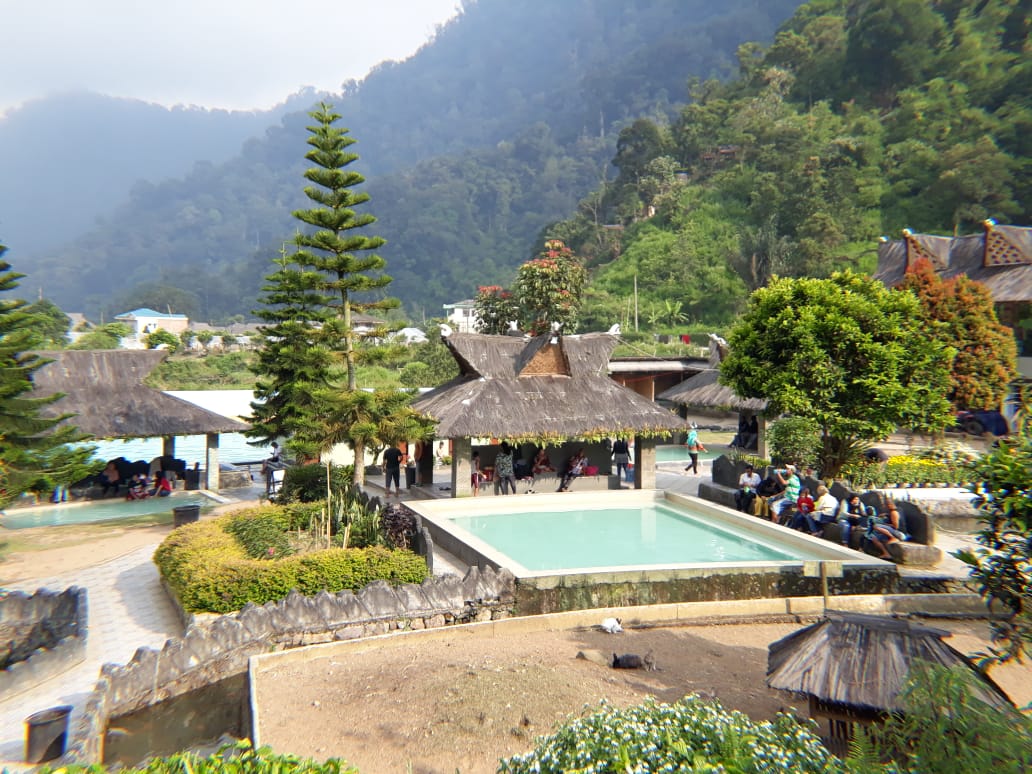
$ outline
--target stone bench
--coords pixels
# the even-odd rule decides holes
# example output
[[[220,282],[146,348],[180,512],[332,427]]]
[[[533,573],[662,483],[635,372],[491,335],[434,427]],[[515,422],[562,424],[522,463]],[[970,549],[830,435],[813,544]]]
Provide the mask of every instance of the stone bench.
[[[569,491],[593,491],[615,489],[621,489],[620,482],[618,476],[601,473],[591,476],[579,476],[573,479],[569,486]],[[537,474],[532,478],[517,479],[517,493],[526,493],[530,491],[540,493],[557,492],[562,478],[556,473]],[[501,494],[497,480],[492,480],[481,483],[481,493]]]

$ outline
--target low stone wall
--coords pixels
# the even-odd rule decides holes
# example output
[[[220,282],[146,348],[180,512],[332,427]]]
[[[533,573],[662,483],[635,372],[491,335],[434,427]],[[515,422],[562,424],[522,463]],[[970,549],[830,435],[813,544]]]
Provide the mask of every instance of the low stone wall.
[[[0,665],[5,666],[0,672],[0,695],[6,698],[63,672],[85,659],[88,628],[87,619],[87,593],[85,588],[71,587],[61,593],[41,589],[31,595],[18,591],[0,593]]]
[[[385,634],[398,630],[435,628],[453,624],[509,618],[514,604],[514,579],[510,572],[473,568],[462,579],[450,574],[415,584],[392,587],[384,581],[376,581],[358,592],[323,593],[307,598],[294,591],[281,601],[260,606],[246,605],[239,613],[195,620],[183,637],[169,639],[160,651],[141,647],[126,666],[106,664],[82,714],[73,722],[67,751],[60,764],[100,762],[103,739],[109,720],[245,673],[251,655],[313,644]]]

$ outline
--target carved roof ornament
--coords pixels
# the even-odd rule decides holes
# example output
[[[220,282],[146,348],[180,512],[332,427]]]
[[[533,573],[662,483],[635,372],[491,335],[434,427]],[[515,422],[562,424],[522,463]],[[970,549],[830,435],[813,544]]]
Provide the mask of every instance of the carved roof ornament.
[[[983,222],[985,231],[984,254],[983,265],[987,267],[1032,264],[1032,229],[1016,226],[1002,226],[995,223],[991,218]]]
[[[904,229],[902,233],[905,242],[907,267],[913,266],[918,259],[925,258],[931,262],[936,271],[941,272],[948,268],[952,237],[948,237],[922,234],[916,234],[909,229]]]

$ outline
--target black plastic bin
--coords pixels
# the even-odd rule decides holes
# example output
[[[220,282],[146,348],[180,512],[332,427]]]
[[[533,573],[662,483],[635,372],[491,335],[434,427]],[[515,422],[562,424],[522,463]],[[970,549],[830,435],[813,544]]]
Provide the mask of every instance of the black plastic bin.
[[[174,527],[179,527],[185,524],[199,521],[200,511],[200,505],[184,505],[184,506],[173,507]]]
[[[185,486],[185,490],[200,490],[200,479],[201,471],[189,469],[184,472]]]
[[[405,470],[406,474],[406,485],[408,489],[416,485],[417,475],[417,468],[414,466],[406,466]]]
[[[26,718],[26,736],[25,761],[31,763],[40,763],[58,758],[65,753],[70,713],[74,707],[67,705],[61,705],[35,713]]]

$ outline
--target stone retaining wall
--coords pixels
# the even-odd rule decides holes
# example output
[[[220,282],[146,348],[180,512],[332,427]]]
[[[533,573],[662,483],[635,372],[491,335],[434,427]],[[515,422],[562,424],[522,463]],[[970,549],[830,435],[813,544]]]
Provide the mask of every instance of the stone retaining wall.
[[[87,594],[85,588],[71,587],[61,593],[42,589],[32,594],[17,591],[0,593],[0,664],[6,665],[0,672],[0,696],[8,697],[61,673],[85,659],[87,632]]]
[[[246,605],[239,613],[195,620],[183,637],[169,639],[160,651],[141,647],[126,666],[106,664],[82,714],[73,721],[67,752],[61,760],[62,764],[100,762],[103,739],[109,720],[246,672],[250,655],[320,643],[379,635],[399,630],[436,628],[453,624],[502,619],[513,614],[515,579],[508,571],[472,568],[462,579],[451,575],[428,579],[419,585],[407,584],[395,587],[378,580],[355,594],[348,591],[331,594],[325,591],[311,598],[292,591],[285,599],[260,606]]]

